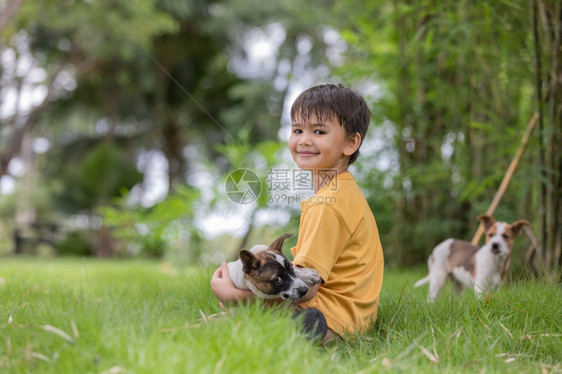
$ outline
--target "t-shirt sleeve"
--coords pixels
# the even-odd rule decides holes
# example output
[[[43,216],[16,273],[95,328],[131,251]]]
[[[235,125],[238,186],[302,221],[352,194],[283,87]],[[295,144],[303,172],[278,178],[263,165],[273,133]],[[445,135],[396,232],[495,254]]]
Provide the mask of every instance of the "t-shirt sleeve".
[[[294,250],[294,257],[293,264],[317,270],[326,282],[332,269],[337,260],[340,256],[350,238],[351,234],[344,220],[334,207],[327,204],[316,204],[307,208],[306,213],[302,217],[299,229],[299,236],[296,248]]]

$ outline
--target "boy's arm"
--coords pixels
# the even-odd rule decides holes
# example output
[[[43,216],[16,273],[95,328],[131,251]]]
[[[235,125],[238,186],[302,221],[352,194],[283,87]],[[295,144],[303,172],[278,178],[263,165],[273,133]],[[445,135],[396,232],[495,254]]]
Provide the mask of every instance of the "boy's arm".
[[[211,287],[214,294],[219,300],[219,305],[224,309],[226,304],[238,301],[244,301],[254,297],[254,294],[249,290],[238,289],[234,285],[230,277],[228,265],[225,261],[214,273],[211,280]]]
[[[311,286],[309,288],[307,294],[297,301],[297,304],[299,304],[310,300],[315,297],[316,294],[320,286],[320,284],[315,284],[317,285]]]

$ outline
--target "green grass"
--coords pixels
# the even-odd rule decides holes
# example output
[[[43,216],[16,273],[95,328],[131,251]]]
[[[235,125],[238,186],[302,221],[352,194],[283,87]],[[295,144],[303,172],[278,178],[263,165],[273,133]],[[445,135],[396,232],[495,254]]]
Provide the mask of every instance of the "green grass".
[[[426,273],[424,269],[386,271],[378,321],[367,336],[352,338],[336,347],[326,348],[315,346],[298,333],[298,329],[287,311],[265,310],[259,303],[235,308],[233,315],[199,325],[202,314],[207,316],[220,310],[207,284],[214,269],[192,268],[175,271],[169,265],[138,261],[131,262],[66,259],[0,258],[0,372],[22,373],[314,373],[403,372],[407,373],[448,372],[525,373],[562,372],[562,291],[560,285],[529,281],[513,284],[492,295],[488,301],[475,298],[472,294],[452,295],[448,287],[434,305],[425,303],[425,289],[413,289],[412,284]]]

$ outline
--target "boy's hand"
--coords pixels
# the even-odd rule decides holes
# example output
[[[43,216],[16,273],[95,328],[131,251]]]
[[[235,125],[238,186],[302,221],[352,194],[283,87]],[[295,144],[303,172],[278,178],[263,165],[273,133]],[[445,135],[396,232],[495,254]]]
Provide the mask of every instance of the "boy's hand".
[[[225,304],[236,301],[243,301],[252,297],[253,297],[253,293],[249,290],[244,290],[236,288],[231,280],[227,263],[223,262],[213,275],[211,281],[211,287],[214,294],[219,300],[219,304],[222,309],[225,309]]]

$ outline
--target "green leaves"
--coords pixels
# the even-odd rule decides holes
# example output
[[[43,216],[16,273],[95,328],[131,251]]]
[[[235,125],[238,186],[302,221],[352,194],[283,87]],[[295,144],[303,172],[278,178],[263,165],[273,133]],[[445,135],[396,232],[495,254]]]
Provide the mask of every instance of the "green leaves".
[[[201,232],[193,225],[196,209],[196,203],[201,197],[200,191],[193,188],[182,186],[173,191],[163,200],[148,208],[129,203],[129,194],[124,194],[121,198],[114,200],[114,205],[99,206],[98,211],[102,217],[105,224],[111,227],[114,236],[122,241],[130,254],[140,254],[154,256],[161,256],[179,241],[185,243],[185,247],[181,248],[184,254],[189,254],[190,259],[196,261],[200,254]]]
[[[134,165],[127,161],[122,150],[110,142],[103,142],[95,147],[81,159],[70,164],[68,169],[63,173],[62,184],[62,191],[57,195],[60,202],[69,212],[78,212],[85,209],[90,209],[99,204],[108,204],[113,197],[120,196],[123,189],[127,190],[142,181],[142,173],[138,171]]]
[[[50,38],[40,38],[47,43],[57,45],[61,39],[66,39],[74,53],[79,51],[96,56],[99,59],[111,60],[118,56],[126,61],[136,58],[136,50],[141,49],[149,51],[151,47],[152,38],[154,34],[170,32],[178,30],[178,24],[169,13],[165,13],[158,9],[158,2],[151,0],[140,0],[133,2],[103,1],[83,1],[65,2],[57,1],[27,2],[22,6],[20,18],[16,23],[25,26],[29,22],[33,22],[33,27],[29,30],[33,39],[42,35],[34,35],[33,30],[49,33]]]

